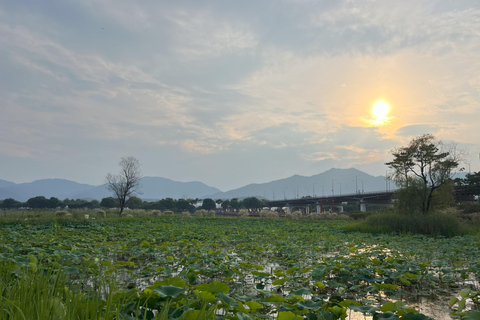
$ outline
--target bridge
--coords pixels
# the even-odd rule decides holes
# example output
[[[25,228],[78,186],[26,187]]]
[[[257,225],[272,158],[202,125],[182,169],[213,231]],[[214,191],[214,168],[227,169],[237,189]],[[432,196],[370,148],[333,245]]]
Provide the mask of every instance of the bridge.
[[[334,207],[338,208],[343,213],[343,202],[356,202],[360,203],[360,211],[366,211],[366,203],[384,205],[389,207],[393,206],[392,197],[394,191],[380,191],[378,192],[371,192],[335,195],[330,196],[310,197],[292,199],[274,200],[268,200],[263,202],[265,207],[287,207],[287,212],[293,207],[307,207],[313,204],[317,205],[317,212],[318,214],[324,211],[323,209],[328,207],[333,209]]]
[[[342,203],[347,202],[358,202],[360,211],[366,211],[366,204],[375,204],[393,208],[392,196],[396,190],[390,191],[383,191],[335,195],[316,197],[308,197],[291,199],[275,200],[269,200],[263,201],[265,207],[286,207],[288,212],[294,207],[303,207],[308,208],[308,206],[313,204],[316,205],[317,210],[317,214],[324,212],[324,208],[330,208],[333,212],[335,207],[341,212],[343,212],[343,207]],[[475,196],[467,186],[455,186],[455,197],[457,203],[464,202],[471,202],[475,201]]]

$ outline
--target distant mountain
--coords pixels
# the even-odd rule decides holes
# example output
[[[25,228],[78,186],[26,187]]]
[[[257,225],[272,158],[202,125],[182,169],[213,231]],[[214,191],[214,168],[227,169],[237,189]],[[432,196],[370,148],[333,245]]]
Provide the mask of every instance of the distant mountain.
[[[200,182],[181,182],[159,177],[145,177],[141,179],[141,185],[139,197],[143,199],[154,200],[156,199],[171,198],[177,199],[182,198],[202,198],[209,194],[221,192],[219,189],[212,187]],[[68,198],[95,199],[100,200],[106,197],[112,196],[112,193],[108,190],[106,185],[102,185],[77,193],[73,194]]]
[[[212,194],[208,197],[215,199],[225,199],[251,197],[258,197],[268,199],[300,198],[306,196],[317,196],[337,194],[349,194],[359,192],[363,190],[365,192],[385,190],[394,188],[394,182],[389,180],[387,181],[384,176],[373,176],[353,168],[348,169],[331,169],[323,173],[309,177],[305,176],[295,175],[291,177],[260,184],[252,184],[233,190]]]
[[[78,192],[94,187],[94,186],[86,184],[82,184],[68,180],[62,179],[43,179],[28,183],[15,184],[0,188],[0,199],[4,199],[3,193],[10,194],[15,200],[24,202],[30,198],[38,196],[43,196],[47,198],[54,197],[62,199],[68,198],[71,193]]]
[[[9,186],[14,185],[15,185],[15,183],[8,181],[0,179],[0,188]]]
[[[39,196],[43,196],[47,198],[55,197],[61,200],[66,198],[73,199],[95,199],[100,200],[113,194],[107,189],[106,185],[94,186],[95,185],[82,184],[68,180],[60,179],[45,179],[27,183],[18,184],[6,182],[6,186],[0,188],[0,199],[13,198],[18,201],[24,202],[33,197]],[[156,177],[144,177],[141,181],[141,191],[140,198],[152,200],[165,198],[169,197],[174,198],[202,198],[209,194],[221,192],[220,190],[206,185],[200,182],[179,182],[168,179]]]

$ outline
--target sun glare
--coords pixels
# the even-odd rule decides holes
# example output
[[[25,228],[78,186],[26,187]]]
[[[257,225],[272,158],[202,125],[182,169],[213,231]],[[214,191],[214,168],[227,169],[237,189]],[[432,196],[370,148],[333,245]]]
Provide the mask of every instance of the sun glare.
[[[384,122],[386,119],[387,121],[387,115],[389,111],[389,107],[388,104],[383,101],[379,101],[377,102],[376,102],[372,109],[372,112],[375,118],[375,121],[380,122]]]

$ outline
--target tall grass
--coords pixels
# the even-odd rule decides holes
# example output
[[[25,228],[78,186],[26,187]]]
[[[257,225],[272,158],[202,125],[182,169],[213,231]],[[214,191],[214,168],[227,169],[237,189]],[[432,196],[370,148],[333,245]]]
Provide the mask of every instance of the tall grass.
[[[349,224],[345,229],[349,231],[356,231],[372,233],[386,233],[409,234],[422,234],[426,235],[451,237],[464,234],[466,230],[459,220],[454,216],[441,213],[410,215],[405,215],[390,211],[384,211],[369,216],[364,220],[355,221]]]
[[[43,319],[88,320],[153,319],[157,320],[178,319],[206,319],[213,320],[217,318],[217,304],[210,306],[206,304],[201,305],[199,310],[178,309],[168,301],[164,302],[161,306],[154,304],[154,309],[149,305],[148,298],[140,299],[139,290],[135,289],[125,290],[119,289],[115,276],[103,275],[94,279],[90,278],[89,283],[75,283],[70,280],[68,275],[60,271],[38,266],[36,260],[24,267],[12,262],[0,261],[0,319],[17,320]],[[180,311],[181,315],[173,316]]]
[[[78,320],[87,319],[122,319],[121,313],[122,305],[115,295],[116,291],[116,281],[112,278],[110,283],[107,278],[103,286],[94,286],[98,289],[92,289],[84,292],[80,291],[81,285],[72,284],[68,279],[67,275],[61,272],[46,268],[33,266],[29,268],[20,268],[14,263],[0,262],[0,319],[18,320],[33,319],[74,319]]]

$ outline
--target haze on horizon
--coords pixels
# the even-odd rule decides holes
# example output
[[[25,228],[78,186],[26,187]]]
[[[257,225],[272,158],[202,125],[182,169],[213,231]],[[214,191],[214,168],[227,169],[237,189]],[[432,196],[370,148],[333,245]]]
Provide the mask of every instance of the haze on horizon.
[[[410,138],[430,132],[440,139],[456,142],[470,154],[462,166],[479,172],[480,132],[480,4],[477,0],[334,1],[294,0],[272,1],[155,1],[95,0],[72,2],[19,0],[1,2],[0,7],[0,178],[18,183],[47,178],[62,178],[95,185],[103,184],[107,172],[117,172],[120,157],[132,155],[140,161],[143,175],[163,177],[179,181],[200,181],[224,191],[255,182],[266,182],[297,174],[310,176],[333,168],[356,168],[373,175],[385,175],[390,150],[408,143]]]

